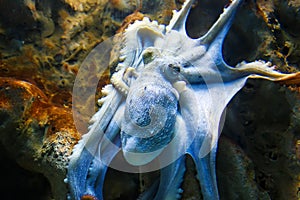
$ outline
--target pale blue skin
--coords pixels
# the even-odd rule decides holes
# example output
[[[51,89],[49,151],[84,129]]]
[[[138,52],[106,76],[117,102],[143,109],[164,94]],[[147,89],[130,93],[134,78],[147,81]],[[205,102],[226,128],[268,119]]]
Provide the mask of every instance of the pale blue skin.
[[[223,111],[230,100],[243,86],[248,78],[262,78],[275,81],[288,76],[272,70],[265,62],[242,63],[234,68],[227,65],[224,61],[222,55],[222,47],[223,41],[232,23],[236,10],[242,4],[242,0],[233,1],[206,35],[198,39],[192,39],[187,36],[185,29],[186,18],[193,2],[192,0],[187,0],[182,8],[160,35],[151,30],[151,26],[137,29],[132,28],[133,32],[126,36],[134,42],[128,42],[124,50],[126,59],[111,79],[112,85],[107,86],[109,91],[106,97],[101,100],[103,104],[99,111],[93,116],[93,123],[87,133],[74,149],[69,162],[67,180],[70,191],[68,198],[78,200],[84,195],[91,195],[99,199],[103,199],[103,185],[108,164],[118,152],[116,149],[110,149],[104,136],[125,151],[142,153],[154,151],[168,146],[174,135],[178,135],[178,142],[171,151],[176,161],[161,169],[161,178],[150,189],[141,195],[140,199],[153,199],[157,200],[168,199],[180,199],[181,190],[180,186],[182,182],[185,170],[185,157],[188,153],[194,161],[204,200],[219,199],[215,168],[215,163],[219,126]],[[165,115],[157,113],[158,121],[165,120],[164,126],[154,138],[146,137],[144,132],[128,125],[129,117],[142,127],[149,124],[149,110],[158,105],[167,111]],[[152,86],[146,89],[143,97],[137,97],[140,93],[144,83]],[[127,142],[129,138],[140,137],[144,137],[132,143]],[[139,166],[143,162],[138,160],[132,164]],[[175,83],[185,83],[177,87]],[[104,154],[99,155],[99,148]],[[153,112],[160,112],[158,108]],[[149,162],[156,158],[151,158]]]

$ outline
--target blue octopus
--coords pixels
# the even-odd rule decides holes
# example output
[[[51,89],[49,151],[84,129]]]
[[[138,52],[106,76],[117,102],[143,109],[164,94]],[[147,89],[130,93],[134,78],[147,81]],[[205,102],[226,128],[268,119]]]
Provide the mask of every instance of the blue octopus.
[[[222,54],[222,47],[223,41],[231,25],[238,7],[242,4],[243,0],[234,0],[204,36],[193,40],[187,35],[185,27],[187,17],[194,0],[186,0],[181,9],[173,12],[173,16],[168,26],[160,25],[155,21],[151,21],[146,17],[141,21],[136,21],[127,28],[123,34],[120,62],[111,77],[111,83],[103,88],[103,92],[106,96],[98,100],[102,105],[99,110],[92,118],[88,133],[86,133],[74,148],[70,159],[66,181],[70,190],[68,198],[77,200],[86,197],[97,199],[103,199],[103,186],[108,166],[119,170],[136,173],[160,170],[160,180],[142,194],[138,199],[180,199],[182,191],[180,187],[185,171],[185,158],[188,153],[194,162],[204,200],[219,199],[215,168],[217,143],[224,119],[226,105],[243,86],[248,78],[260,78],[276,81],[284,80],[290,78],[294,74],[283,74],[274,70],[269,62],[257,61],[248,63],[242,62],[233,68],[225,63]],[[121,151],[122,156],[115,159]]]

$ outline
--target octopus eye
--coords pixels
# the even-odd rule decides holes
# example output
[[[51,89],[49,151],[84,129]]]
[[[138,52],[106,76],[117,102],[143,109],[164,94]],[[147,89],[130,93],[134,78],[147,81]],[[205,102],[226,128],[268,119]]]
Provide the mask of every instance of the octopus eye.
[[[169,64],[168,67],[176,73],[180,73],[180,67],[177,65]]]
[[[171,81],[174,81],[178,79],[180,75],[181,67],[181,66],[173,64],[169,64],[163,68],[163,73],[165,77],[166,78]]]

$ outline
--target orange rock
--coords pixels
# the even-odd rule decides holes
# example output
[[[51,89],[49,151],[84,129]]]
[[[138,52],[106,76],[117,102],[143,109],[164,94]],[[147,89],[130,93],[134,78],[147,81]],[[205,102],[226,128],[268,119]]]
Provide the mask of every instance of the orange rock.
[[[48,179],[51,185],[57,187],[52,187],[54,196],[64,196],[68,190],[63,182],[65,175],[65,168],[68,162],[68,157],[71,153],[73,147],[77,142],[81,136],[77,131],[73,121],[71,109],[52,105],[44,93],[34,85],[28,82],[10,78],[0,77],[0,122],[1,142],[12,158],[20,165],[25,168],[44,174]]]

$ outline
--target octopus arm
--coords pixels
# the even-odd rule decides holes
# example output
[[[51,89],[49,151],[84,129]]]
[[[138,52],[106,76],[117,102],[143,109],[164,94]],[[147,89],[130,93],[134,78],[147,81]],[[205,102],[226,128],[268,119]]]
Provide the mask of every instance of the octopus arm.
[[[85,134],[82,138],[74,148],[72,153],[68,167],[68,172],[66,181],[69,183],[70,193],[68,198],[78,200],[85,195],[92,195],[96,196],[100,199],[104,199],[100,197],[102,194],[102,190],[97,190],[98,194],[95,194],[95,189],[94,188],[103,186],[104,178],[107,168],[107,167],[98,156],[99,156],[99,144],[101,144],[103,140],[103,138],[110,137],[109,139],[113,139],[118,131],[118,127],[115,122],[120,119],[113,119],[115,115],[117,117],[121,116],[117,114],[120,107],[120,103],[123,97],[118,91],[109,84],[105,89],[108,95],[101,100],[103,104],[99,111],[95,114],[91,120],[92,124],[89,128],[89,132]],[[101,184],[100,186],[96,185],[96,182]],[[111,150],[110,153],[115,154]],[[97,181],[98,179],[102,179],[101,181]],[[102,144],[102,149],[105,148]],[[94,175],[98,172],[97,176]],[[108,134],[104,136],[107,132]],[[106,160],[107,162],[110,160]]]
[[[175,161],[166,167],[161,170],[159,187],[155,196],[154,200],[167,199],[180,199],[183,191],[180,187],[183,181],[184,175],[186,169],[185,164],[185,154],[180,156],[181,152],[187,148],[188,144],[188,129],[187,125],[181,115],[178,115],[176,125],[175,133],[175,137],[173,142],[170,146],[165,153],[170,156],[174,156]],[[167,151],[170,149],[173,153]]]
[[[103,186],[108,166],[116,155],[120,150],[120,146],[121,146],[119,134],[120,132],[120,126],[123,115],[124,109],[124,103],[118,109],[110,122],[108,126],[105,130],[102,139],[98,143],[98,148],[95,153],[93,161],[90,166],[86,186],[86,194],[93,195],[99,199],[103,199]]]
[[[207,45],[211,46],[211,44],[215,43],[222,44],[223,41],[234,19],[235,14],[240,6],[243,2],[243,0],[233,0],[229,7],[224,9],[224,11],[213,25],[205,35],[195,40],[197,41],[202,45]]]
[[[160,179],[160,183],[155,197],[154,200],[169,199],[179,199],[181,198],[181,194],[183,191],[180,187],[182,183],[184,177],[185,169],[186,171],[185,162],[185,155],[183,155],[173,163],[166,167],[161,170]]]
[[[154,182],[152,186],[139,196],[138,200],[147,200],[151,199],[156,200],[166,199],[166,200],[170,199],[171,200],[180,199],[183,191],[180,187],[184,177],[185,169],[186,171],[185,162],[185,155],[183,155],[177,160],[168,166],[162,169],[160,173],[160,177],[159,181]]]
[[[201,106],[196,119],[198,119],[198,125],[194,133],[190,133],[189,138],[193,139],[187,151],[194,160],[197,172],[197,177],[200,183],[202,193],[205,200],[214,199],[219,199],[216,179],[215,164],[217,144],[221,129],[224,122],[222,116],[225,116],[225,109],[228,103],[232,98],[244,85],[248,77],[245,77],[231,82],[223,83],[216,83],[208,85],[192,85],[192,89],[196,97],[197,104]],[[192,105],[192,102],[185,105]]]
[[[173,30],[177,30],[179,32],[183,34],[186,34],[186,30],[185,26],[188,14],[191,8],[194,1],[195,0],[189,0],[185,1],[182,7],[179,11],[174,10],[173,13],[172,19],[170,21],[169,25],[166,27],[167,31]]]
[[[182,73],[190,82],[209,82],[213,81],[216,82],[224,80],[225,81],[234,79],[236,75],[237,76],[241,77],[239,73],[233,73],[233,68],[226,63],[223,58],[222,49],[223,43],[226,36],[231,26],[234,19],[235,14],[243,1],[241,0],[234,0],[229,7],[225,9],[218,19],[210,29],[205,35],[197,39],[188,39],[193,41],[188,49],[193,49],[190,51],[188,51],[181,55],[191,62],[192,66],[187,68],[183,68]],[[217,80],[215,75],[219,75],[221,73],[222,79]],[[197,52],[196,54],[193,52]]]
[[[175,136],[171,143],[163,152],[161,158],[161,163],[163,163],[166,156],[169,158],[172,156],[174,160],[171,164],[161,169],[159,182],[155,182],[152,186],[139,197],[138,200],[146,200],[151,199],[155,200],[168,199],[180,199],[181,195],[183,191],[180,187],[182,183],[184,175],[186,169],[185,164],[185,155],[181,152],[185,152],[187,147],[188,134],[187,131],[188,130],[185,122],[180,114],[178,113],[176,121]]]

